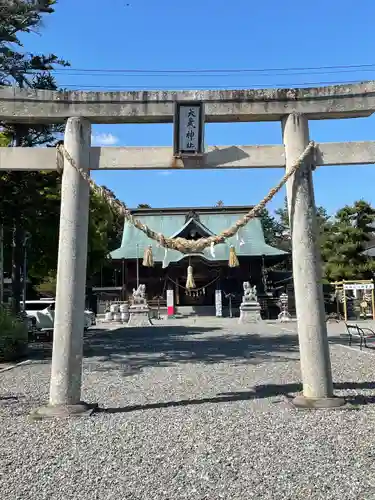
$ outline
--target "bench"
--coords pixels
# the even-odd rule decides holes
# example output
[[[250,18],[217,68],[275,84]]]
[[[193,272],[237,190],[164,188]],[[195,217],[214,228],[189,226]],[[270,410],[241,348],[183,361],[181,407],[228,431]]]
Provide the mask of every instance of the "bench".
[[[363,344],[367,349],[367,339],[371,339],[371,338],[375,339],[375,332],[369,328],[364,328],[357,325],[359,324],[350,324],[345,322],[346,327],[349,338],[349,346],[351,346],[353,337],[359,339],[360,343],[360,349],[362,350]]]

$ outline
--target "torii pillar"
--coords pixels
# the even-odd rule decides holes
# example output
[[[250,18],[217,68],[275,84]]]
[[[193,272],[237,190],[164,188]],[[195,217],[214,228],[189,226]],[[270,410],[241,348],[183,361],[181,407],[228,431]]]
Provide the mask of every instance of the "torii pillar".
[[[59,238],[56,301],[49,403],[32,414],[33,418],[56,417],[67,417],[71,415],[83,415],[91,412],[94,406],[81,402],[81,392],[83,345],[86,274],[88,225],[90,190],[87,182],[65,157],[61,188],[61,204]],[[89,169],[91,141],[91,124],[86,118],[68,118],[65,131],[64,147],[77,166],[88,173]]]
[[[293,274],[300,354],[303,389],[303,395],[296,397],[293,401],[296,407],[307,408],[331,408],[345,405],[345,400],[334,396],[324,304],[320,253],[317,241],[318,235],[312,175],[313,159],[310,155],[287,183],[287,195],[292,244]],[[294,113],[283,118],[283,140],[285,148],[286,164],[286,170],[290,169],[302,154],[309,143],[309,135],[308,120],[306,116]]]

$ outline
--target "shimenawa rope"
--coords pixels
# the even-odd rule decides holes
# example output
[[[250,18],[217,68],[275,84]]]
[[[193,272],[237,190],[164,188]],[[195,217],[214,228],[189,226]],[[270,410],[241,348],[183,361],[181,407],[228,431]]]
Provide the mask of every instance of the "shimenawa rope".
[[[216,235],[196,240],[188,240],[184,238],[173,238],[167,237],[161,233],[157,233],[141,222],[134,217],[124,203],[119,200],[107,189],[96,184],[86,171],[79,167],[71,156],[61,143],[56,148],[65,158],[80,174],[94,192],[106,199],[108,203],[114,207],[123,215],[126,220],[144,233],[150,238],[157,242],[164,248],[176,250],[182,253],[196,253],[201,252],[205,249],[224,242],[229,238],[233,236],[252,219],[256,217],[266,205],[281,189],[294,174],[303,163],[315,146],[314,141],[310,141],[304,151],[288,172],[287,171],[277,185],[269,191],[267,195],[245,215],[239,219],[229,228]],[[59,158],[58,165],[60,165]]]

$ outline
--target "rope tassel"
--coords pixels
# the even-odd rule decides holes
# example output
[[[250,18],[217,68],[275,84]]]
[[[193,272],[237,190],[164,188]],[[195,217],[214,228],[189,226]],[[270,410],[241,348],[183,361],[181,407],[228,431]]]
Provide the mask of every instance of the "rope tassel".
[[[154,262],[152,250],[152,246],[150,244],[149,246],[145,248],[143,260],[143,266],[148,267],[152,267],[154,266]]]
[[[187,274],[186,289],[188,290],[195,289],[196,287],[193,275],[193,267],[189,265],[187,269]]]
[[[239,267],[239,262],[238,258],[236,254],[235,248],[234,246],[230,246],[229,255],[229,263],[228,263],[230,268]]]

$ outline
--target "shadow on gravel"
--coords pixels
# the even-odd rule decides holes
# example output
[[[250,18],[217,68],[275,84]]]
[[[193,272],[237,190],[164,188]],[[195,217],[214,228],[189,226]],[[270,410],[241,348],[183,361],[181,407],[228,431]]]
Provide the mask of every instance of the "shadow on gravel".
[[[345,334],[334,335],[330,335],[328,338],[329,342],[332,344],[338,345],[349,346],[349,340],[348,335],[344,333]],[[368,339],[367,342],[367,347],[363,345],[363,351],[366,352],[370,352],[375,351],[375,343],[373,339]],[[360,340],[357,338],[353,338],[352,341],[351,347],[354,348],[358,348],[358,351],[360,351]]]
[[[226,393],[220,393],[216,396],[211,398],[191,399],[152,403],[141,405],[135,405],[113,408],[99,408],[94,411],[97,413],[106,413],[110,414],[131,412],[136,411],[188,406],[192,405],[211,404],[223,403],[253,400],[251,399],[282,398],[292,399],[298,393],[302,391],[302,385],[298,383],[293,384],[286,384],[282,385],[274,384],[255,386],[252,390]],[[352,390],[356,391],[370,389],[375,389],[375,382],[365,382],[361,383],[349,382],[335,384],[335,390]],[[357,405],[365,405],[375,403],[375,396],[370,396],[363,394],[345,395],[346,400],[352,404]]]
[[[239,334],[215,335],[219,328],[213,327],[160,326],[148,328],[121,328],[114,330],[96,330],[85,335],[84,346],[85,364],[89,363],[89,370],[108,372],[113,370],[117,371],[121,370],[124,377],[132,375],[147,367],[162,366],[170,366],[175,363],[187,362],[192,363],[217,363],[228,361],[251,363],[260,363],[266,361],[281,362],[290,360],[290,353],[298,353],[298,346],[297,335],[264,335],[243,333]],[[44,360],[51,355],[51,347],[39,348],[35,345],[31,356],[32,360]]]

